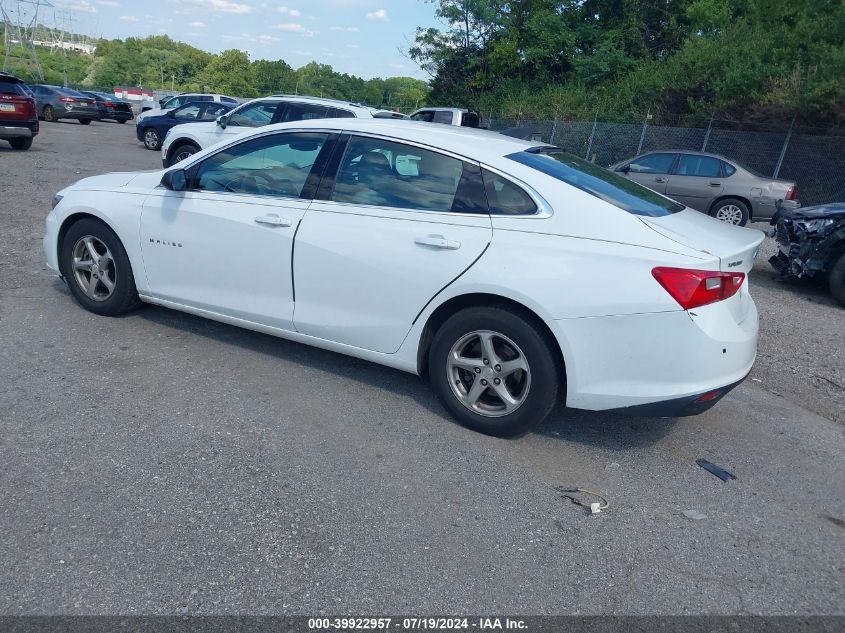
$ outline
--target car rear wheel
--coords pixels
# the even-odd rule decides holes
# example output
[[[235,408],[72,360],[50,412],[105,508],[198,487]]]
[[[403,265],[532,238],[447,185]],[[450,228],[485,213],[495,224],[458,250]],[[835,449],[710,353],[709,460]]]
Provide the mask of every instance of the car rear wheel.
[[[105,224],[92,218],[85,218],[75,223],[68,229],[60,248],[60,268],[75,299],[86,309],[100,315],[115,316],[133,309],[140,303],[130,262],[123,246],[116,234]]]
[[[32,145],[33,141],[33,137],[23,137],[19,138],[8,139],[12,148],[16,150],[28,150]]]
[[[91,119],[78,119],[78,122],[83,125],[88,125],[91,123]]]
[[[552,351],[554,345],[540,329],[520,312],[506,307],[481,307],[462,310],[448,319],[436,332],[429,353],[429,378],[441,402],[460,423],[474,430],[494,436],[507,437],[526,433],[545,419],[556,403],[560,381],[560,373]]]
[[[46,105],[43,109],[43,119],[48,122],[52,122],[56,121],[55,112],[52,106]]]
[[[845,253],[842,253],[831,267],[828,280],[830,291],[834,298],[843,305],[845,305]]]
[[[127,119],[123,118],[119,119],[116,119],[116,122],[120,124],[125,124],[127,121]]]
[[[168,165],[171,166],[191,156],[197,152],[198,148],[192,144],[187,143],[176,146],[171,152]]]
[[[740,226],[745,226],[749,219],[749,211],[748,207],[743,201],[736,199],[725,199],[717,202],[711,209],[710,214],[713,217],[729,224]]]
[[[144,134],[144,144],[147,149],[152,150],[159,150],[161,146],[161,139],[159,134],[155,128],[150,127],[145,129]]]

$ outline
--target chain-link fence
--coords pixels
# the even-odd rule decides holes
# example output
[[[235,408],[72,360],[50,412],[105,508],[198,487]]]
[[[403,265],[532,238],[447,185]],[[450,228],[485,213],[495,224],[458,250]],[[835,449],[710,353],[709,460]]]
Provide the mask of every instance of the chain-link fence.
[[[802,204],[809,205],[845,200],[845,137],[799,133],[791,128],[778,132],[736,129],[737,124],[712,119],[707,127],[675,127],[648,123],[610,123],[598,121],[571,121],[557,120],[545,121],[490,118],[485,122],[493,130],[523,128],[535,133],[544,141],[604,166],[653,150],[690,150],[711,152],[725,156],[763,175],[797,182]]]

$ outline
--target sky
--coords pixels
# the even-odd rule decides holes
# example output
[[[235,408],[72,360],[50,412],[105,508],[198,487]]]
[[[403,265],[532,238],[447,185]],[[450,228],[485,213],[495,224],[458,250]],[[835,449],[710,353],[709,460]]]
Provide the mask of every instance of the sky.
[[[235,48],[247,51],[252,59],[283,59],[296,69],[312,60],[331,65],[335,70],[366,78],[406,75],[428,80],[427,75],[401,51],[407,51],[417,27],[436,26],[435,5],[421,0],[284,0],[280,3],[261,0],[52,0],[56,8],[56,26],[61,28],[71,16],[73,31],[107,39],[162,34],[211,52]],[[50,23],[49,13],[41,22]]]

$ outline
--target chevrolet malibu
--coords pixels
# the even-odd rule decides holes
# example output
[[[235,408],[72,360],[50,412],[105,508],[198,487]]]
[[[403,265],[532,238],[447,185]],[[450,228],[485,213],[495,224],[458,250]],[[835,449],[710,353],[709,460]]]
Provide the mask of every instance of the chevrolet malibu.
[[[574,408],[670,416],[695,414],[709,408],[748,374],[756,355],[758,316],[746,278],[763,237],[761,232],[723,224],[613,173],[548,146],[472,129],[393,120],[333,119],[270,125],[205,149],[165,171],[111,174],[86,178],[58,193],[46,222],[45,257],[84,309],[111,317],[148,302],[388,365],[426,377],[447,410],[462,424],[485,433],[507,437],[524,433],[542,421],[559,400]]]

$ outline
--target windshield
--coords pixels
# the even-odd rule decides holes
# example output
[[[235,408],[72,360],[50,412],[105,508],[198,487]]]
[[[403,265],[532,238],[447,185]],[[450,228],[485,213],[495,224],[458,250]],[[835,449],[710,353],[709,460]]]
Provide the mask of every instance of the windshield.
[[[554,148],[536,148],[511,154],[507,158],[532,168],[590,194],[632,214],[653,217],[663,216],[682,211],[685,207],[666,198],[628,179],[606,169]]]

